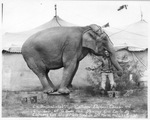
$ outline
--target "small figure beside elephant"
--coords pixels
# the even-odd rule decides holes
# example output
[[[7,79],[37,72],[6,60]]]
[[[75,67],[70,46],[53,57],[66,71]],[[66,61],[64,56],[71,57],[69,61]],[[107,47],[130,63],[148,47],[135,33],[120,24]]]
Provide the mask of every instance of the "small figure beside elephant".
[[[95,55],[100,56],[104,54],[102,52],[104,48],[108,50],[110,54],[110,56],[112,63],[116,68],[118,71],[122,71],[122,69],[118,63],[116,59],[115,51],[111,42],[108,36],[102,29],[100,26],[93,24],[88,26],[82,27],[59,27],[49,28],[39,32],[33,35],[24,42],[26,43],[23,44],[21,52],[29,68],[37,75],[40,80],[43,87],[44,92],[49,94],[53,92],[57,91],[61,94],[69,94],[70,90],[68,89],[71,85],[74,76],[78,68],[79,64],[79,63],[88,53],[92,53]],[[51,70],[62,68],[63,66],[63,73],[62,80],[60,86],[57,90],[53,83],[51,81],[47,73]]]

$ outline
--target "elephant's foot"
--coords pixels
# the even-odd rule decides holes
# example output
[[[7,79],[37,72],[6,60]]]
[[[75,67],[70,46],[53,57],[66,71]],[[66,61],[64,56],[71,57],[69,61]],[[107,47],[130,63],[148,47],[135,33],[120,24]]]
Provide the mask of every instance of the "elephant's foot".
[[[71,83],[70,86],[69,84],[67,88],[71,91],[73,91],[73,87]]]
[[[60,94],[69,94],[70,92],[70,90],[66,87],[62,87],[64,88],[59,88],[58,91]]]
[[[43,92],[47,94],[50,94],[58,90],[56,88],[52,88],[50,87],[48,88],[44,88]]]

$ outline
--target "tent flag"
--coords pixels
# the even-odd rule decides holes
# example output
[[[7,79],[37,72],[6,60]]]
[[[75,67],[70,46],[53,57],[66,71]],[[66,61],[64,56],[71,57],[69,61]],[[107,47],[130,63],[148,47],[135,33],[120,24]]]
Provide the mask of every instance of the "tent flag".
[[[119,11],[125,8],[126,10],[128,6],[129,5],[124,5],[120,6],[117,10]]]
[[[102,27],[106,27],[105,28],[110,26],[109,23],[108,21],[108,23],[102,26]]]

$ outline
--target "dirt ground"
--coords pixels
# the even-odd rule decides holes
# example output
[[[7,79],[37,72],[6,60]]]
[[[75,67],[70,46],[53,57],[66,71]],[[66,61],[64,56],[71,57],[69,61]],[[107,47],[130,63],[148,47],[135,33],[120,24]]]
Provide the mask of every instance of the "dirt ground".
[[[112,97],[104,96],[102,97],[99,92],[99,90],[93,90],[95,89],[88,87],[90,88],[74,88],[70,95],[46,95],[39,91],[25,92],[25,91],[20,92],[4,91],[2,93],[2,117],[54,117],[52,118],[58,117],[56,118],[62,117],[62,118],[66,117],[77,118],[75,117],[84,118],[147,118],[147,113],[148,115],[147,108],[147,88],[137,90],[133,92],[133,91],[129,94],[126,92],[122,94],[121,93],[119,97]]]

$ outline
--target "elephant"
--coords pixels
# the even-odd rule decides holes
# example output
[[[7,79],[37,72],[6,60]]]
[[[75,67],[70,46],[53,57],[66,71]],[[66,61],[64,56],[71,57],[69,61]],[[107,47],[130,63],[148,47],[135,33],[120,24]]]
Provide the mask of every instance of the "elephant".
[[[79,63],[88,53],[93,54],[97,56],[102,56],[103,54],[103,48],[107,49],[110,53],[110,57],[113,64],[119,72],[120,71],[123,70],[122,69],[118,62],[117,62],[114,48],[112,43],[111,42],[109,37],[101,27],[95,24],[91,24],[91,25],[86,26],[58,27],[49,28],[38,32],[33,35],[26,40],[22,46],[21,51],[22,55],[28,66],[37,76],[39,79],[43,87],[43,92],[49,94],[54,93],[52,92],[57,92],[60,94],[69,94],[70,92],[69,87],[71,87],[73,78],[74,77],[79,65]],[[59,88],[56,88],[50,79],[48,75],[49,71],[61,68],[63,67],[63,74],[61,82]]]

